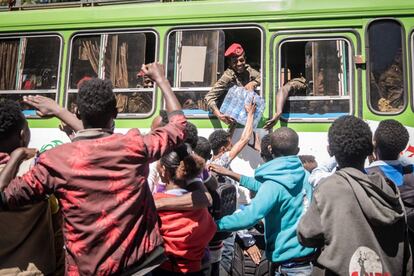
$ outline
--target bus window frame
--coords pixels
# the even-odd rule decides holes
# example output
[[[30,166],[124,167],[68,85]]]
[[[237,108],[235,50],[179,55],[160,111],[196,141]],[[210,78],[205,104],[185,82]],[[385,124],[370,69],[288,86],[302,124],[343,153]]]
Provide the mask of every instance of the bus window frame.
[[[414,112],[414,82],[413,84],[414,76],[414,70],[413,66],[414,58],[414,27],[410,30],[409,34],[410,42],[408,45],[408,50],[409,60],[411,61],[411,65],[408,67],[407,65],[407,70],[410,70],[409,76],[411,92],[411,102],[410,100],[411,111]]]
[[[315,29],[313,30],[298,30],[280,31],[273,34],[271,45],[272,49],[271,56],[272,54],[271,63],[271,89],[270,94],[272,99],[271,104],[272,106],[269,113],[269,118],[272,118],[273,114],[273,110],[276,112],[275,102],[277,93],[279,90],[281,66],[281,47],[285,42],[306,41],[342,40],[348,44],[349,50],[348,56],[349,68],[349,81],[348,85],[349,89],[349,96],[318,96],[317,98],[314,96],[289,96],[287,100],[292,99],[309,100],[307,99],[321,100],[323,98],[327,100],[334,99],[349,99],[349,115],[355,114],[355,107],[354,109],[356,91],[361,90],[361,89],[355,87],[355,74],[355,65],[353,57],[357,51],[356,50],[352,40],[346,33],[354,34],[358,44],[360,42],[360,38],[356,31],[352,29]],[[286,122],[333,122],[336,118],[325,118],[321,117],[311,118],[285,118],[282,113],[280,120]],[[281,41],[276,41],[277,38],[282,36]],[[361,45],[357,45],[358,48]]]
[[[265,60],[266,56],[266,32],[264,27],[258,24],[211,24],[207,25],[201,25],[179,26],[175,26],[167,30],[164,43],[165,47],[164,56],[164,63],[166,67],[166,72],[168,72],[169,43],[170,36],[173,32],[184,31],[199,31],[218,30],[241,29],[256,29],[260,32],[261,36],[260,44],[260,63],[261,85],[255,89],[259,90],[259,94],[266,102],[265,91],[265,74],[264,74],[266,62]],[[191,114],[184,112],[184,113],[187,118],[204,119],[216,119],[217,117],[209,110],[204,113],[206,114],[198,113]],[[180,88],[172,86],[173,92],[187,92],[195,91],[206,92],[210,91],[212,87],[198,87]],[[165,102],[162,97],[162,106],[165,106]],[[225,66],[226,69],[226,63]]]
[[[408,104],[408,94],[407,90],[408,86],[407,81],[408,81],[407,74],[407,64],[406,60],[407,56],[406,43],[406,34],[404,25],[399,19],[391,17],[382,17],[380,18],[376,18],[368,21],[364,29],[365,43],[366,69],[366,95],[365,100],[367,105],[370,112],[376,115],[383,116],[392,116],[399,115],[405,112],[407,108]],[[403,94],[404,106],[397,112],[383,112],[379,111],[372,107],[371,101],[371,97],[370,85],[371,81],[370,72],[370,62],[369,48],[370,50],[369,41],[369,35],[368,30],[371,24],[380,21],[388,21],[396,21],[401,27],[402,49],[403,73],[404,78],[403,82],[404,86],[403,89],[404,93]]]
[[[30,95],[31,94],[41,95],[48,94],[55,94],[55,101],[59,103],[60,97],[60,88],[62,76],[63,47],[64,41],[62,35],[56,32],[29,32],[27,33],[13,33],[5,35],[0,35],[0,39],[19,39],[19,43],[18,58],[16,81],[17,82],[16,89],[20,85],[18,85],[22,77],[21,70],[22,70],[21,66],[23,51],[21,48],[22,40],[24,38],[32,38],[57,37],[59,40],[59,55],[57,67],[56,85],[56,89],[46,89],[24,90],[20,89],[8,90],[0,90],[0,95],[24,94]],[[41,117],[35,113],[25,114],[25,117],[29,119],[41,119]]]
[[[72,34],[69,39],[67,60],[66,71],[66,79],[64,95],[64,101],[63,106],[68,109],[68,98],[70,93],[74,94],[78,93],[78,89],[74,89],[70,88],[70,75],[72,55],[73,42],[76,37],[89,36],[95,35],[100,36],[101,43],[102,43],[104,35],[118,34],[129,33],[150,33],[154,34],[155,38],[155,46],[154,61],[157,61],[159,56],[160,43],[160,36],[157,30],[152,28],[124,28],[120,29],[99,29],[93,30],[77,31]],[[156,101],[157,99],[157,86],[154,81],[154,88],[114,88],[113,91],[115,93],[152,92],[152,103],[151,110],[146,113],[118,113],[117,119],[127,119],[125,118],[138,119],[149,118],[155,113],[157,105]],[[99,73],[103,74],[102,69],[103,58],[99,58]],[[103,47],[100,46],[100,52],[104,51]],[[97,76],[100,78],[103,76]]]

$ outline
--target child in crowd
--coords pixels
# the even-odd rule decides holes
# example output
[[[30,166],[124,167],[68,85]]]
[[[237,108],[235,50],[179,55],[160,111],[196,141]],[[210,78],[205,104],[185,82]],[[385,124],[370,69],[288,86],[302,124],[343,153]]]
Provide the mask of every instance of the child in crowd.
[[[411,275],[412,269],[410,258],[411,254],[408,246],[407,227],[405,220],[404,208],[401,203],[398,191],[394,184],[386,182],[382,176],[375,173],[367,175],[363,167],[367,157],[373,152],[372,135],[370,128],[365,122],[358,118],[349,115],[340,117],[333,123],[328,132],[329,152],[334,155],[338,165],[336,172],[320,182],[314,192],[314,197],[308,210],[303,216],[298,227],[298,236],[300,241],[304,246],[321,248],[322,252],[316,261],[324,268],[324,275],[399,275]],[[381,157],[388,157],[385,152]]]
[[[311,198],[312,189],[307,179],[308,175],[305,171],[300,160],[296,154],[299,152],[298,143],[298,135],[291,128],[281,127],[271,134],[271,144],[269,148],[274,159],[260,166],[255,172],[255,177],[251,178],[239,175],[241,185],[257,193],[250,205],[240,212],[225,217],[217,221],[218,231],[232,231],[249,228],[256,224],[260,219],[264,218],[265,224],[266,248],[266,258],[273,263],[273,267],[276,272],[275,275],[312,275],[312,262],[315,256],[313,248],[306,248],[299,244],[296,234],[296,229],[300,218],[305,211]]]
[[[214,235],[216,231],[215,223],[206,208],[183,211],[160,211],[159,215],[161,219],[161,233],[164,239],[165,243],[166,254],[169,259],[154,273],[155,276],[160,275],[204,275],[201,271],[201,261],[205,254],[205,250],[210,240]],[[173,198],[188,193],[186,188],[193,179],[199,176],[204,167],[204,160],[195,154],[191,154],[191,150],[185,143],[173,151],[163,156],[160,160],[159,165],[159,170],[161,179],[165,184],[165,192],[153,194],[155,199],[168,197]]]
[[[113,134],[114,120],[117,116],[116,101],[110,82],[97,79],[86,80],[81,86],[77,95],[78,115],[83,124],[84,130],[78,132],[72,143],[62,145],[41,154],[35,166],[24,175],[13,180],[0,194],[0,209],[5,210],[44,200],[49,194],[54,193],[59,200],[64,219],[63,223],[66,253],[66,275],[87,275],[132,274],[137,272],[145,274],[163,261],[163,241],[159,232],[158,221],[153,199],[147,184],[148,165],[183,142],[186,120],[180,105],[171,88],[160,64],[154,63],[142,67],[146,75],[155,81],[163,92],[170,123],[143,136],[138,129],[132,129],[126,134]],[[7,165],[0,177],[0,186],[5,186],[13,177]],[[60,116],[65,111],[56,105],[49,109],[52,114]]]
[[[248,143],[253,132],[253,123],[256,106],[254,102],[253,102],[245,106],[248,115],[245,127],[239,140],[233,145],[231,140],[234,129],[229,132],[222,130],[216,130],[208,138],[212,149],[213,155],[209,163],[212,164],[216,164],[224,167],[229,168],[231,163],[244,148]],[[235,236],[233,235],[224,240],[224,247],[215,245],[211,247],[212,271],[212,275],[218,275],[220,269],[219,264],[228,273],[230,272],[234,251],[234,244]],[[238,187],[237,199],[238,205],[243,204],[247,204],[249,201],[248,191],[239,189]],[[225,181],[237,185],[237,183],[230,179],[224,180]],[[214,243],[218,243],[218,241],[214,241]],[[243,197],[240,196],[242,193]]]

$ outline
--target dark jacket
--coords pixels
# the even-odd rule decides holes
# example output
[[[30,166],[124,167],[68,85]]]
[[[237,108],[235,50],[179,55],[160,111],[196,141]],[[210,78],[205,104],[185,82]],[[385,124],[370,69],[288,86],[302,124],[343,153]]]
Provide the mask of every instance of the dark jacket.
[[[325,275],[372,275],[412,275],[412,268],[407,261],[410,255],[408,246],[404,213],[404,209],[401,204],[397,188],[393,185],[389,185],[382,176],[376,174],[368,175],[353,168],[344,168],[322,181],[314,191],[312,203],[309,209],[302,218],[298,227],[298,239],[305,246],[324,248],[317,262],[326,268]]]

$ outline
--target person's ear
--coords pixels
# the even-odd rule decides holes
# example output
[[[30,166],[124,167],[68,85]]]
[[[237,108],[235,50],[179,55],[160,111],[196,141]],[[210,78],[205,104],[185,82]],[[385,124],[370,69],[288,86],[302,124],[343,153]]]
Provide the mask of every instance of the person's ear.
[[[329,143],[327,146],[327,151],[330,157],[334,156],[333,155],[330,149]]]
[[[268,151],[272,154],[273,157],[272,147],[273,146],[269,145],[267,147]]]
[[[298,146],[294,155],[297,155],[299,153],[300,149]]]
[[[78,108],[76,108],[75,113],[76,116],[80,121],[81,119],[80,113]]]

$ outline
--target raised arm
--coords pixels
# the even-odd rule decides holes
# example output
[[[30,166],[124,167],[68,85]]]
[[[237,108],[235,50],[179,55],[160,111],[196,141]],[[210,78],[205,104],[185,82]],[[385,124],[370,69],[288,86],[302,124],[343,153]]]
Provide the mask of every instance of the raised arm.
[[[144,73],[147,76],[155,82],[161,90],[165,101],[166,107],[167,112],[172,112],[177,110],[181,110],[181,106],[178,100],[172,90],[169,82],[165,76],[163,67],[160,63],[157,62],[145,65],[142,65],[141,69]]]
[[[4,190],[0,192],[0,209],[12,209],[16,207],[41,201],[45,199],[47,195],[53,193],[55,185],[58,183],[63,183],[64,180],[60,178],[60,175],[48,172],[48,166],[44,161],[44,155],[42,154],[39,158],[37,164],[33,166],[30,170],[21,177],[17,177],[11,181],[6,178],[11,176],[3,176],[4,170],[0,175],[1,182],[0,185],[5,186]],[[4,181],[8,181],[10,183],[5,183]],[[7,165],[6,166],[6,173],[7,171]]]
[[[286,84],[280,88],[276,96],[276,111],[272,118],[265,123],[264,128],[268,130],[272,128],[278,121],[282,113],[283,109],[284,106],[289,95],[290,85],[288,82],[287,84]]]
[[[24,102],[30,105],[36,109],[36,113],[41,117],[52,117],[52,116],[56,117],[75,131],[75,132],[84,129],[82,121],[78,119],[75,115],[64,108],[58,105],[54,100],[40,95],[34,96],[26,96],[23,98]]]
[[[256,105],[253,101],[251,103],[245,106],[245,108],[248,114],[246,124],[240,139],[234,144],[232,148],[229,152],[229,156],[230,160],[233,160],[243,149],[248,143],[250,138],[252,135],[253,131],[254,113],[256,109]]]
[[[166,79],[162,65],[158,63],[152,63],[147,65],[143,65],[141,70],[158,85],[162,92],[166,105],[166,109],[169,114],[169,122],[166,126],[157,128],[143,137],[143,141],[145,146],[146,151],[145,155],[149,157],[149,161],[152,162],[159,159],[162,155],[184,141],[184,132],[187,121],[181,109],[181,105],[172,90],[168,80]]]
[[[16,175],[20,165],[23,161],[28,159],[34,157],[37,151],[36,149],[28,148],[18,148],[11,153],[10,158],[7,163],[3,170],[1,171],[0,176],[0,191],[3,191],[4,189]]]

